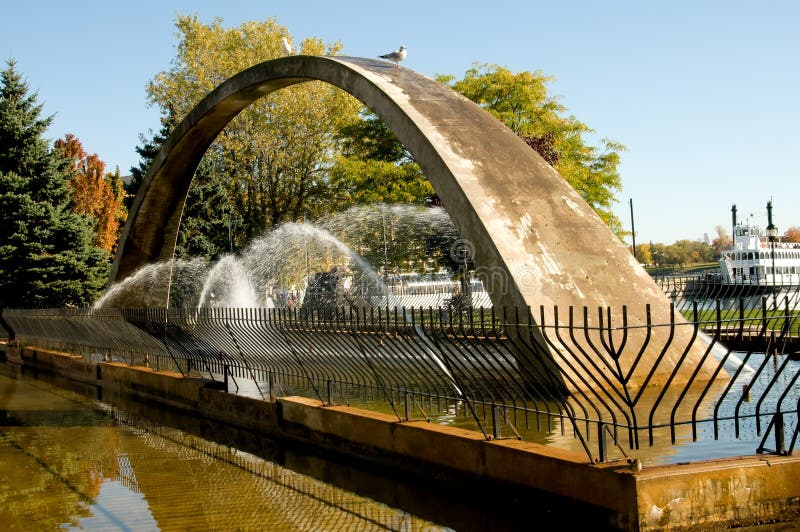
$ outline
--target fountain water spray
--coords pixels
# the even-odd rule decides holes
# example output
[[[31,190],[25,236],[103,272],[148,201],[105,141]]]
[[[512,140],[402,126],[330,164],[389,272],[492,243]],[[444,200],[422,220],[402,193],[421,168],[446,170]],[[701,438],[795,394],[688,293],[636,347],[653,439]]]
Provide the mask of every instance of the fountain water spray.
[[[300,293],[300,301],[314,274],[335,272],[339,278],[350,285],[345,288],[362,295],[361,303],[367,306],[394,308],[399,306],[398,300],[387,286],[389,236],[393,245],[409,246],[409,240],[419,241],[429,235],[457,238],[453,224],[444,209],[405,205],[356,206],[315,224],[303,223],[287,223],[277,227],[255,240],[239,255],[224,255],[212,264],[204,259],[181,260],[177,259],[147,266],[111,288],[96,302],[95,307],[124,307],[135,301],[135,306],[164,307],[161,294],[169,293],[170,305],[190,307],[268,308],[286,305],[284,298],[287,291]],[[462,395],[453,375],[436,353],[430,340],[420,326],[416,325],[415,330],[429,356],[444,371],[456,392]],[[354,247],[381,250],[383,277]],[[373,240],[369,231],[381,236]]]
[[[225,255],[213,263],[201,258],[187,260],[175,259],[143,267],[133,275],[109,288],[96,303],[94,307],[164,307],[163,294],[169,293],[169,306],[206,307],[270,308],[287,303],[275,300],[289,292],[302,297],[314,273],[329,272],[336,267],[336,274],[351,292],[360,293],[365,305],[396,307],[400,302],[388,287],[387,241],[375,243],[388,233],[394,246],[410,246],[409,240],[417,239],[416,246],[425,246],[419,240],[427,235],[443,235],[455,239],[455,229],[447,213],[440,207],[427,207],[408,205],[356,206],[315,223],[287,223],[273,229],[254,241],[239,255]],[[374,266],[356,250],[360,248],[370,250],[380,249],[383,262],[379,266],[383,273],[379,275]]]

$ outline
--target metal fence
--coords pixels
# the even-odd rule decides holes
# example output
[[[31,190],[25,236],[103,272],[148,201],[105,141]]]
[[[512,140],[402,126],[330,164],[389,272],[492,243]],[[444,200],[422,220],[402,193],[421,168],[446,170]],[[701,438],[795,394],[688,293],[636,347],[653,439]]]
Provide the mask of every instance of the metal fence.
[[[800,327],[800,285],[773,286],[748,283],[728,284],[720,282],[718,278],[696,275],[686,276],[656,277],[656,283],[675,305],[676,309],[690,321],[700,321],[705,330],[712,333],[719,328],[720,337],[728,346],[745,347],[752,344],[754,348],[764,349],[768,336],[761,331],[775,332],[783,350],[800,349],[798,334]]]
[[[220,381],[225,390],[268,398],[292,395],[314,396],[326,404],[348,403],[393,413],[399,421],[425,419],[479,430],[487,438],[513,437],[583,450],[591,460],[600,461],[636,456],[675,454],[669,448],[689,442],[733,441],[745,444],[745,452],[793,453],[798,437],[800,363],[792,346],[792,332],[797,330],[797,313],[781,300],[771,311],[751,313],[722,309],[716,301],[705,315],[696,301],[690,306],[693,320],[647,325],[640,346],[627,345],[633,356],[620,357],[620,347],[635,335],[627,324],[626,309],[564,309],[558,323],[547,323],[545,316],[559,316],[558,309],[468,309],[457,312],[447,309],[398,308],[340,309],[323,312],[304,309],[3,309],[2,316],[19,345],[79,353],[94,361],[109,360],[172,370]],[[691,327],[691,343],[700,343],[714,368],[711,379],[668,380],[664,386],[631,387],[628,380],[648,349],[662,350],[649,372],[669,371],[676,376],[691,345],[651,345],[651,329]],[[761,347],[737,352],[720,340],[728,330],[752,333]],[[585,381],[568,394],[560,384],[565,374]],[[548,346],[544,351],[533,339],[533,329],[540,331]],[[552,359],[567,372],[559,374],[544,359]]]

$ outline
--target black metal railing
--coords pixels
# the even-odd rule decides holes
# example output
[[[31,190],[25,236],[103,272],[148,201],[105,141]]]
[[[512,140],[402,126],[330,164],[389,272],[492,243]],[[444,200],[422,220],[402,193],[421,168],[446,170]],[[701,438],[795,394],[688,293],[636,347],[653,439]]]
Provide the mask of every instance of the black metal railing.
[[[777,286],[746,282],[724,283],[717,277],[696,275],[686,276],[656,277],[656,283],[675,305],[676,309],[690,321],[700,321],[707,332],[716,331],[717,321],[721,323],[720,337],[727,345],[737,348],[752,347],[763,350],[769,335],[762,331],[777,332],[784,348],[795,349],[800,348],[800,285],[785,285]]]
[[[606,461],[630,454],[652,455],[656,461],[675,453],[673,446],[722,440],[743,444],[748,452],[793,453],[798,436],[800,362],[795,359],[798,312],[784,300],[769,301],[771,308],[751,309],[722,307],[722,299],[672,306],[669,323],[651,323],[649,317],[644,325],[628,326],[627,309],[498,309],[383,308],[289,309],[3,309],[2,314],[18,345],[79,353],[92,360],[109,360],[202,376],[222,383],[225,390],[267,398],[292,395],[314,396],[325,404],[344,402],[395,414],[399,422],[421,418],[480,430],[486,438],[515,437],[583,450],[591,460]],[[756,339],[744,351],[730,348],[725,339],[746,334]],[[686,355],[693,350],[703,353],[699,361]],[[687,327],[690,334],[675,334]]]

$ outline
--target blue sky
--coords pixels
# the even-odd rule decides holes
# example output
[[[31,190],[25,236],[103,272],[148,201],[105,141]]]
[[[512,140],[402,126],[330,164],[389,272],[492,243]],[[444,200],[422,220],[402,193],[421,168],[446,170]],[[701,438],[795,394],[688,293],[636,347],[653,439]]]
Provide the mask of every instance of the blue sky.
[[[766,226],[766,203],[772,198],[778,230],[800,225],[800,178],[794,155],[800,145],[800,2],[794,1],[547,1],[442,2],[306,1],[80,1],[71,3],[33,0],[25,2],[3,2],[0,12],[0,53],[13,58],[48,115],[56,115],[47,137],[52,140],[73,132],[88,150],[125,174],[138,160],[139,134],[159,129],[158,110],[147,106],[145,84],[159,72],[169,68],[177,43],[175,14],[195,14],[208,24],[217,16],[228,26],[271,17],[287,28],[295,41],[310,36],[344,43],[344,55],[374,57],[405,44],[409,54],[403,65],[428,76],[452,74],[459,78],[475,62],[498,64],[516,72],[540,70],[555,79],[549,89],[574,116],[595,130],[597,139],[606,137],[625,144],[621,168],[622,185],[615,212],[630,231],[632,201],[637,243],[714,238],[717,225],[730,228],[731,204],[737,204],[740,219],[752,213],[755,222]]]

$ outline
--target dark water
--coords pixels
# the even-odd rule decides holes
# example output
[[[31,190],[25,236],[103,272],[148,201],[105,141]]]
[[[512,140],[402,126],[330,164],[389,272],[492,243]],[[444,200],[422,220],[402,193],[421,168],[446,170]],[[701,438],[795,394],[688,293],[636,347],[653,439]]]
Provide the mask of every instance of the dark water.
[[[307,530],[311,531],[368,530],[428,531],[443,530],[532,530],[568,526],[606,530],[604,511],[526,491],[501,492],[488,485],[458,487],[442,482],[430,471],[406,479],[355,459],[324,457],[292,445],[284,445],[249,433],[184,416],[119,397],[98,401],[99,389],[24,371],[15,365],[0,363],[0,530]]]
[[[285,530],[442,530],[446,527],[332,485],[232,447],[222,445],[158,424],[134,421],[131,414],[20,374],[14,375],[5,368],[0,373],[0,529],[5,530]]]

